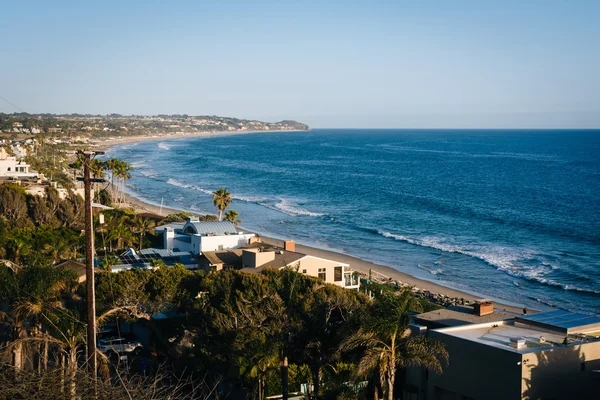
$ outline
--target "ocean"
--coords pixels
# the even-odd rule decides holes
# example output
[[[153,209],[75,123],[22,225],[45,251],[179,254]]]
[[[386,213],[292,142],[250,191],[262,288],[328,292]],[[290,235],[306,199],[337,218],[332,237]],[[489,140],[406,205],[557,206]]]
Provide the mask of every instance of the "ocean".
[[[538,309],[553,307],[588,313],[600,312],[600,131],[537,130],[380,130],[315,129],[309,132],[276,132],[143,142],[115,146],[107,151],[108,156],[124,159],[135,167],[126,188],[129,193],[143,200],[200,213],[216,213],[210,193],[223,186],[234,195],[230,208],[239,212],[243,227],[276,238],[292,238],[301,243],[356,256],[450,287]]]

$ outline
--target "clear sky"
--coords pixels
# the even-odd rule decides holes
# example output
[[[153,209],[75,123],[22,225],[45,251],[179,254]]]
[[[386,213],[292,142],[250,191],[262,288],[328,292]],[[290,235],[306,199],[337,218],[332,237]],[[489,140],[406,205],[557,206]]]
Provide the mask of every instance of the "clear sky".
[[[29,113],[88,113],[221,115],[266,120],[295,119],[318,127],[600,127],[600,0],[504,0],[318,1],[307,0],[237,1],[50,1],[0,0],[0,95]],[[0,99],[0,112],[18,111]]]

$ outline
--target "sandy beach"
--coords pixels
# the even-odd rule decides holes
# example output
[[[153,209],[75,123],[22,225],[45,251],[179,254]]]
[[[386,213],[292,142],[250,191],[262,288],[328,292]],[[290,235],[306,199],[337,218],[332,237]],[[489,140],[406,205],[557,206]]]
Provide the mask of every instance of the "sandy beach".
[[[115,137],[104,139],[92,139],[89,143],[93,150],[103,151],[113,146],[123,144],[152,141],[172,140],[192,138],[224,136],[238,135],[269,132],[295,132],[292,130],[273,130],[271,131],[231,131],[209,132],[190,132],[161,134],[146,136],[127,136]]]
[[[344,263],[350,264],[353,269],[358,272],[368,276],[371,271],[373,278],[378,278],[382,280],[396,281],[402,284],[415,287],[422,291],[428,291],[432,293],[444,295],[453,298],[460,298],[471,301],[487,297],[482,294],[473,294],[450,288],[425,280],[414,277],[390,267],[366,261],[354,256],[304,245],[296,243],[296,251],[317,257],[338,261]],[[130,206],[138,212],[148,212],[165,216],[171,213],[177,213],[185,210],[163,207],[161,212],[160,206],[150,204],[128,194],[126,194],[126,199]],[[503,304],[501,301],[495,300],[497,309],[507,311],[513,313],[521,314],[523,307],[519,305],[513,305]],[[276,246],[283,247],[283,240],[262,236],[263,242]]]

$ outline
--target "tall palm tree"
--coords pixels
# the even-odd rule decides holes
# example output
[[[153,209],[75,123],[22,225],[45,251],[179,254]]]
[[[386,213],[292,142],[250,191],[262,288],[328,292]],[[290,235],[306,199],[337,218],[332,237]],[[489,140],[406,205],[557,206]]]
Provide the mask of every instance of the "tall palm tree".
[[[231,194],[225,188],[221,188],[213,193],[213,203],[219,211],[218,218],[220,222],[222,219],[223,211],[230,205],[232,201]]]
[[[236,211],[234,210],[230,210],[225,213],[225,215],[224,220],[232,222],[236,227],[240,222],[243,222],[241,220],[237,218],[239,215],[240,214]]]
[[[155,225],[155,221],[149,218],[145,218],[140,215],[136,215],[132,222],[133,222],[133,226],[139,235],[139,250],[142,250],[143,240],[144,236],[148,233],[152,231],[152,229]]]
[[[122,204],[124,200],[124,193],[125,181],[131,179],[131,175],[130,171],[132,170],[132,165],[124,161],[118,160],[115,173],[117,177],[120,181],[120,196],[119,203]],[[119,188],[116,189],[119,190]]]
[[[414,309],[416,302],[410,291],[406,290],[397,295],[385,293],[376,298],[370,320],[356,333],[342,343],[339,350],[344,351],[361,348],[363,352],[357,368],[358,375],[367,375],[374,372],[379,376],[381,385],[384,389],[386,400],[394,400],[393,393],[397,368],[419,367],[439,373],[442,373],[442,365],[448,361],[448,353],[440,342],[421,336],[411,337],[408,328],[410,321],[409,310]]]

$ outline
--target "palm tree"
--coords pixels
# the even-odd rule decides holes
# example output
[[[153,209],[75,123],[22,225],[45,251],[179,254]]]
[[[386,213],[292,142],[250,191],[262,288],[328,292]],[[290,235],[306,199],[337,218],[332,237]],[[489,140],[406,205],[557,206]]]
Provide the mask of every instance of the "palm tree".
[[[24,343],[33,341],[32,337],[40,339],[49,328],[48,322],[52,319],[56,311],[62,307],[61,300],[76,287],[75,276],[71,271],[60,270],[53,267],[47,267],[29,266],[14,272],[4,265],[0,265],[0,297],[6,301],[6,307],[0,314],[3,320],[11,325],[13,333],[13,343],[6,349],[6,353],[12,353],[13,364],[17,370],[23,368],[24,356]],[[33,344],[45,345],[42,355],[38,368],[47,367],[48,340],[38,340]]]
[[[240,215],[239,214],[237,211],[233,210],[230,210],[226,212],[224,220],[232,222],[236,227],[242,221],[236,218]]]
[[[56,262],[62,259],[70,259],[76,256],[75,252],[76,245],[72,239],[67,237],[63,235],[56,235],[52,243],[45,244],[42,252],[51,257],[52,262]]]
[[[155,225],[155,221],[149,218],[145,218],[139,215],[136,215],[132,222],[133,222],[133,226],[139,235],[139,250],[142,250],[143,240],[144,236],[148,233],[152,231],[152,229]]]
[[[12,251],[12,259],[15,263],[19,263],[20,257],[21,257],[27,254],[31,251],[32,247],[31,243],[25,233],[19,233],[17,232],[12,234],[9,243],[8,241],[8,246]]]
[[[258,351],[253,355],[249,357],[240,356],[238,360],[239,367],[241,376],[246,376],[252,380],[256,379],[256,385],[258,394],[257,399],[262,400],[265,398],[265,392],[267,379],[270,372],[277,371],[279,364],[279,358],[276,350],[266,342],[264,352]]]
[[[366,328],[362,328],[342,343],[340,351],[344,351],[361,348],[363,353],[358,365],[357,374],[363,376],[373,372],[379,375],[381,387],[383,387],[388,400],[394,400],[393,393],[397,368],[419,367],[439,373],[442,373],[442,364],[448,362],[448,353],[440,342],[421,336],[411,337],[408,328],[410,321],[409,310],[415,309],[416,301],[409,290],[405,290],[398,295],[383,293],[375,301],[370,320],[365,324]]]
[[[221,188],[213,193],[213,203],[219,211],[218,217],[220,222],[222,219],[223,211],[230,205],[232,201],[231,194],[225,188]]]
[[[121,204],[124,200],[124,193],[125,181],[131,179],[131,175],[130,171],[132,170],[132,165],[124,161],[118,160],[116,170],[115,172],[118,179],[120,179],[120,191],[121,191],[119,203]],[[119,190],[119,188],[116,189]]]

